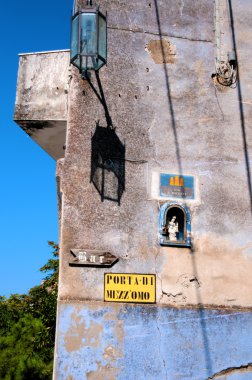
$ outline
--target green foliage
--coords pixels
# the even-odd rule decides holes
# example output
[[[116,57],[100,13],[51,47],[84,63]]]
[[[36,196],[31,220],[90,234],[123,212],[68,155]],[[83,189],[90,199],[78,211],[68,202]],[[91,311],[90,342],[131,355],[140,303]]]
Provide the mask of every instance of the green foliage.
[[[58,253],[58,245],[52,242],[47,242],[53,248],[53,257],[39,270],[48,274],[44,279],[43,283],[30,289],[29,294],[14,294],[7,298],[0,295],[0,380],[49,380],[52,376],[53,356],[55,332],[57,292],[58,288],[58,272],[59,268]]]

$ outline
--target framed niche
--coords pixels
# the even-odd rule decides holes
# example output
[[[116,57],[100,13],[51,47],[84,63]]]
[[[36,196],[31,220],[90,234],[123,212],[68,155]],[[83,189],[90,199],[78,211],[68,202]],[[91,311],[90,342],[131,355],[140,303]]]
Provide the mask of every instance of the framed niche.
[[[190,212],[188,208],[182,204],[175,202],[170,202],[162,205],[159,212],[159,221],[158,236],[160,245],[165,246],[191,247],[191,217]]]

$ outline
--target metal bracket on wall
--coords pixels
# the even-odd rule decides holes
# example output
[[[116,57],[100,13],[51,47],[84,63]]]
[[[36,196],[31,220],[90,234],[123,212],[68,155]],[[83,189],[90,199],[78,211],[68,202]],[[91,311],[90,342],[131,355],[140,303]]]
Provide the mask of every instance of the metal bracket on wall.
[[[235,87],[237,79],[237,60],[233,44],[232,37],[232,32],[229,6],[225,0],[215,0],[215,35],[216,45],[215,68],[215,73],[211,76],[216,79],[218,83],[224,86]]]

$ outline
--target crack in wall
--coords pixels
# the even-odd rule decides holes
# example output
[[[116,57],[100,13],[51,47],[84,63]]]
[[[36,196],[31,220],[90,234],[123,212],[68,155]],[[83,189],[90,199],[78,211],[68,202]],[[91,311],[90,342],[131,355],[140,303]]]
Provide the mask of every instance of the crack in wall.
[[[176,303],[182,303],[180,302],[185,303],[187,298],[186,297],[182,292],[176,293],[177,294],[168,293],[162,290],[162,297],[165,296],[171,301],[169,302]]]
[[[168,293],[162,290],[162,294],[167,296],[170,297],[170,296],[174,298],[179,297],[177,296],[181,296],[184,294],[181,292],[176,294]]]
[[[220,371],[207,378],[207,380],[210,380],[219,378],[225,375],[242,372],[252,372],[252,363],[247,363],[249,364],[238,366],[240,367],[230,367],[226,369]]]
[[[146,31],[142,29],[134,28],[118,27],[113,25],[109,25],[111,26],[108,26],[108,29],[114,30],[118,30],[130,32],[135,33],[142,33],[154,36],[156,36],[160,37],[160,34],[157,32],[152,32]],[[201,42],[210,43],[214,42],[212,40],[204,39],[188,38],[190,37],[181,36],[171,35],[167,33],[162,32],[162,37],[166,37],[179,39],[186,40],[194,42]]]

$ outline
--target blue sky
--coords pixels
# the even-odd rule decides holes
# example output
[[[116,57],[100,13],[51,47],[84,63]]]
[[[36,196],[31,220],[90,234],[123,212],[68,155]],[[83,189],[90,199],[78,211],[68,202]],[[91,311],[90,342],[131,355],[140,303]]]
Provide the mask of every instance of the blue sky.
[[[39,284],[43,276],[39,271],[40,267],[44,265],[49,257],[51,251],[47,244],[48,239],[58,242],[57,207],[55,176],[55,161],[51,158],[23,132],[13,120],[18,64],[18,54],[21,53],[65,49],[69,48],[70,34],[70,19],[72,7],[72,0],[45,0],[41,1],[23,0],[2,0],[0,6],[1,50],[0,72],[1,77],[0,94],[1,173],[0,220],[1,241],[0,288],[0,295],[8,296],[12,293],[25,293],[33,286]]]

